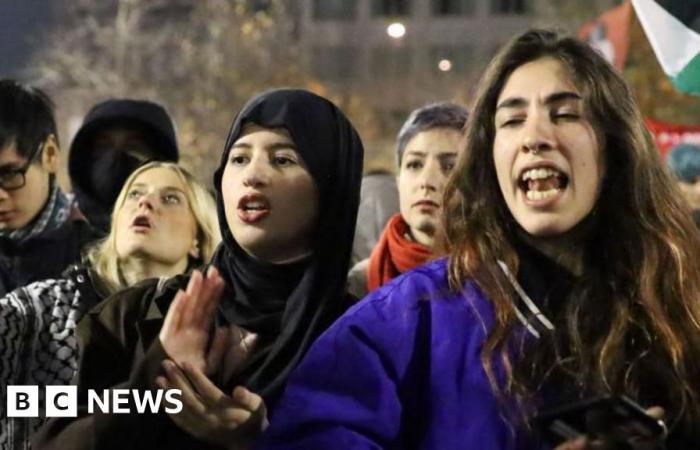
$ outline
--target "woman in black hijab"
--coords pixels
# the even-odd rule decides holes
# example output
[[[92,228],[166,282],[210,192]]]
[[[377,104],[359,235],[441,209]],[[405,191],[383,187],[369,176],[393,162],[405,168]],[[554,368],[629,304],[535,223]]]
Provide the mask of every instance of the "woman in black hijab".
[[[35,443],[36,448],[190,448],[207,447],[203,440],[220,444],[227,424],[244,432],[248,423],[258,421],[265,408],[242,412],[234,406],[257,404],[258,393],[269,411],[273,409],[289,374],[317,336],[341,314],[353,300],[344,292],[359,199],[363,149],[358,135],[343,113],[328,100],[303,90],[285,89],[268,91],[252,99],[237,116],[230,131],[220,165],[214,176],[223,242],[205,276],[198,272],[159,283],[155,281],[119,293],[91,312],[78,328],[84,343],[78,382],[79,418],[51,419]],[[87,414],[87,390],[118,386],[143,391],[161,386],[182,388],[184,409],[179,415]],[[245,348],[255,336],[254,349]],[[218,331],[212,333],[212,316]],[[233,397],[226,396],[238,385]]]

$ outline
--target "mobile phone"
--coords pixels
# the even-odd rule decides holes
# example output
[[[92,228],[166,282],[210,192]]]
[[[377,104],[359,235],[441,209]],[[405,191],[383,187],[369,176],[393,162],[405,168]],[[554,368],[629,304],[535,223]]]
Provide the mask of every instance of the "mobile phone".
[[[609,395],[561,405],[551,409],[543,411],[534,418],[533,423],[547,441],[553,445],[585,435],[594,439],[613,435],[614,439],[626,441],[631,444],[642,441],[648,441],[663,440],[667,432],[664,422],[650,415],[638,404],[626,396]]]

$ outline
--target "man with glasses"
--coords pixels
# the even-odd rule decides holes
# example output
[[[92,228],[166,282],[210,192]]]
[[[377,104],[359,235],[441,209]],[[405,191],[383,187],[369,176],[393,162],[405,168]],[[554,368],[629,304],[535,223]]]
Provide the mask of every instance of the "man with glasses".
[[[79,260],[81,247],[96,236],[70,200],[59,188],[56,179],[60,158],[60,151],[52,103],[48,96],[40,90],[22,85],[12,80],[0,80],[0,297],[16,288],[37,280],[56,277],[70,264]]]

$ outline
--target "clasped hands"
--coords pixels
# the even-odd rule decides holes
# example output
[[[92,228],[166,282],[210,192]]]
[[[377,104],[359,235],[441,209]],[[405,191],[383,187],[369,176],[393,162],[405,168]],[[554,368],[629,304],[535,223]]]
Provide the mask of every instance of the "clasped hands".
[[[171,419],[181,428],[195,437],[209,443],[235,450],[249,448],[268,424],[265,405],[261,397],[241,386],[237,386],[229,396],[219,388],[207,377],[219,371],[229,374],[236,372],[247,358],[255,343],[256,335],[248,333],[236,326],[218,328],[210,338],[212,320],[224,289],[224,282],[216,268],[211,265],[204,277],[200,271],[194,271],[185,291],[178,291],[167,312],[159,337],[164,349],[170,358],[162,362],[166,375],[157,377],[156,384],[163,389],[181,389],[183,409],[180,413],[170,415]]]

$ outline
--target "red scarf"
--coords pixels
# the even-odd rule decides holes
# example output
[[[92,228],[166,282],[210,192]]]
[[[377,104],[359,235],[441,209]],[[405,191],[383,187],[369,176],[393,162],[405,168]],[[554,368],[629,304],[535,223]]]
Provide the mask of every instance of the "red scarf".
[[[426,246],[410,240],[405,237],[409,232],[409,227],[399,212],[391,217],[380,238],[378,243],[374,248],[370,256],[369,268],[367,274],[367,285],[370,292],[384,284],[395,277],[428,261],[432,254]]]

